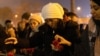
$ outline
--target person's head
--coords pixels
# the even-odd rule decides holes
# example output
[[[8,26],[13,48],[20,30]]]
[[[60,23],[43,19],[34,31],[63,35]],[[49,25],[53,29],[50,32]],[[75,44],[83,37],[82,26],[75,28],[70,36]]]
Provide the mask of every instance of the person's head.
[[[64,12],[63,7],[58,3],[49,3],[45,5],[42,9],[41,13],[47,24],[51,27],[55,29],[56,27],[57,29],[58,22],[61,21],[62,21]]]
[[[13,27],[13,22],[11,20],[7,20],[5,21],[5,25],[8,29],[9,28]]]
[[[69,20],[67,17],[68,9],[64,7],[63,8],[64,12],[63,19],[64,23],[65,22]]]
[[[64,13],[63,17],[63,21],[66,22],[72,19],[70,17],[69,19],[67,15],[68,13],[69,12],[65,13]]]
[[[30,13],[28,12],[24,12],[26,13],[23,13],[21,17],[22,19],[23,20],[28,21],[30,16]]]
[[[98,0],[90,0],[91,12],[93,18],[94,16],[94,19],[99,20],[100,20],[100,1]]]
[[[78,17],[75,13],[71,12],[69,12],[65,14],[67,19],[66,18],[67,21],[70,20],[77,22],[78,22]]]
[[[35,13],[31,15],[29,19],[29,24],[32,30],[33,29],[34,30],[40,26],[43,22],[41,15],[37,13]]]
[[[93,21],[94,21],[96,25],[100,26],[100,1],[98,0],[90,0],[91,12]]]
[[[67,13],[68,13],[68,9],[64,7],[63,6],[64,14]]]

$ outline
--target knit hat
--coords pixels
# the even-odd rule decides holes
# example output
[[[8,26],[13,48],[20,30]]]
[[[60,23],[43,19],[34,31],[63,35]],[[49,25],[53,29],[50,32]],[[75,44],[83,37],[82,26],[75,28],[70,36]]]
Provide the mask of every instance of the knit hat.
[[[93,1],[100,6],[100,0],[91,0]]]
[[[36,20],[36,21],[40,23],[38,24],[42,24],[43,23],[42,18],[42,17],[39,13],[35,13],[31,15],[29,19],[32,20]]]
[[[42,9],[42,12],[41,13],[44,19],[51,18],[56,18],[63,19],[63,13],[64,15],[63,7],[58,3],[50,3],[46,4]]]

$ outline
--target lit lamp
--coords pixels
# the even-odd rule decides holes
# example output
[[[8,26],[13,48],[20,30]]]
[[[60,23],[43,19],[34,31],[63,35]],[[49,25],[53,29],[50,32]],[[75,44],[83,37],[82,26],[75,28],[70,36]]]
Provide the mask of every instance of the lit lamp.
[[[82,8],[78,6],[76,9],[78,10],[76,11],[80,11],[81,9]]]
[[[81,7],[79,6],[77,7],[76,8],[76,12],[79,17],[81,16],[81,12],[79,11],[81,11]]]
[[[17,14],[13,17],[17,18],[19,16]]]

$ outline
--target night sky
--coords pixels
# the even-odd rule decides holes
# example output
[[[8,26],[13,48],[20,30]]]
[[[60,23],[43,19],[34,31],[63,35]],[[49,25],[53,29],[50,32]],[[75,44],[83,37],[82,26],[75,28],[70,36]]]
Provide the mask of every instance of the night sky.
[[[70,0],[0,0],[0,6],[1,8],[6,6],[11,8],[14,12],[19,8],[21,4],[26,4],[32,9],[29,9],[33,11],[31,12],[38,11],[36,12],[41,11],[41,9],[43,6],[44,5],[48,3],[49,2],[56,2],[60,3],[63,7],[66,7],[70,12]],[[90,9],[89,0],[75,0],[75,5],[76,7],[79,6],[81,7],[81,11],[78,11],[77,14],[82,17],[85,17],[90,14]]]

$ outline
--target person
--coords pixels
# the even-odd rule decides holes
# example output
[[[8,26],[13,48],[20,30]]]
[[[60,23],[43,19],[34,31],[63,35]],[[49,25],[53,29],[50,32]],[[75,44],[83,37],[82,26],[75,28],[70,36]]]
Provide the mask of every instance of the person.
[[[67,8],[63,7],[64,13],[65,13],[69,12]]]
[[[76,14],[72,12],[67,12],[66,14],[65,12],[65,17],[63,18],[67,20],[65,20],[64,19],[65,27],[65,31],[66,29],[65,33],[67,34],[65,34],[68,38],[69,36],[69,38],[73,44],[71,52],[72,52],[74,56],[81,56],[80,53],[82,51],[79,51],[83,49],[79,46],[82,46],[80,45],[82,41],[81,38],[82,40],[81,34],[82,36],[80,29],[80,24],[78,23],[78,19],[79,19],[77,15],[78,14]],[[73,41],[70,39],[75,39]],[[78,49],[77,50],[77,48],[78,48]]]
[[[12,40],[7,41],[9,40],[8,39],[12,38],[15,39],[16,37],[16,33],[11,20],[6,20],[5,23],[5,32],[7,35],[7,39],[6,38],[4,42],[5,42],[6,49],[9,55],[9,52],[12,53],[13,56],[16,52],[15,53],[16,50],[14,46],[15,43],[16,45],[17,41],[16,42],[16,43]]]
[[[64,12],[63,19],[66,23],[67,18],[66,14],[69,12],[67,8],[63,7]]]
[[[78,17],[75,13],[71,12],[69,12],[65,13],[65,16],[63,18],[64,21],[66,22],[70,20],[71,20],[78,23]]]
[[[27,35],[28,33],[27,38],[28,40],[32,39],[30,38],[33,37],[36,32],[38,32],[38,27],[42,25],[43,24],[42,17],[41,18],[40,14],[36,13],[34,13],[30,16],[29,21],[29,27]],[[37,54],[39,49],[37,48],[32,48],[28,47],[30,48],[25,48],[21,49],[21,52],[25,53],[25,55],[33,55],[33,56],[37,55],[36,52]],[[29,50],[30,52],[31,53],[28,52]],[[38,50],[37,51],[37,49],[38,49]]]
[[[80,22],[78,17],[75,13],[71,12],[69,12],[65,14],[66,16],[67,21],[64,22],[68,22],[72,21],[77,22],[78,26],[79,29],[76,31],[79,31],[80,37],[80,42],[79,43],[75,43],[75,48],[74,46],[75,51],[74,52],[74,56],[90,56],[90,48],[88,34],[88,29],[87,24],[81,23]],[[74,29],[74,28],[73,27],[73,29]],[[70,30],[70,32],[71,32],[71,31]],[[77,48],[78,48],[78,49],[77,50]]]
[[[16,37],[16,33],[14,28],[13,23],[11,20],[6,20],[5,23],[5,31],[9,38],[10,37]]]
[[[16,33],[15,33],[15,30],[14,28],[11,20],[7,20],[5,21],[5,27],[4,27],[5,31],[4,31],[6,34],[7,35],[7,39],[4,40],[4,44],[5,44],[5,50],[7,51],[7,56],[10,52],[13,55],[16,53],[16,50],[14,46],[16,43],[19,43],[16,41]],[[15,39],[15,40],[9,40],[9,39]],[[8,40],[9,40],[9,41]],[[14,42],[15,41],[15,42]]]
[[[17,37],[23,39],[27,38],[27,31],[29,27],[29,23],[28,23],[30,15],[30,13],[26,12],[22,14],[21,19],[22,17],[21,21],[18,22],[17,29]],[[24,42],[24,41],[23,40],[23,42]]]
[[[24,12],[21,17],[21,21],[18,22],[17,29],[17,35],[18,43],[16,45],[16,50],[17,48],[16,53],[19,54],[23,54],[20,52],[21,48],[29,47],[29,41],[27,39],[27,35],[29,27],[29,22],[28,24],[29,20],[30,14],[29,12]],[[23,46],[22,47],[22,45],[23,45]]]
[[[30,13],[28,12],[24,12],[26,13],[23,13],[21,18],[22,18],[20,22],[18,22],[17,29],[17,33],[18,37],[22,38],[26,38],[26,34],[27,32],[26,31],[29,27],[28,20],[29,22]]]
[[[100,4],[99,0],[90,0],[91,12],[92,16],[90,20],[88,25],[89,27],[89,36],[91,49],[91,56],[99,56],[100,54],[100,47],[99,49],[100,45],[100,15],[99,17],[100,13],[99,14],[100,10],[100,6],[99,8]]]

